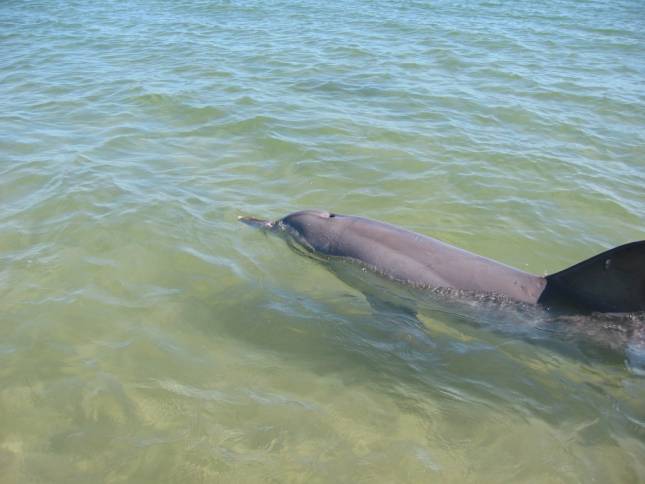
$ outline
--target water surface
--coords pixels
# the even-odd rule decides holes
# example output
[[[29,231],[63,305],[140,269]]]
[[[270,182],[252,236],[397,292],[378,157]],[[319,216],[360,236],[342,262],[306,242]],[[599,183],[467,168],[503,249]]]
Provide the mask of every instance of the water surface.
[[[295,255],[284,245],[238,224],[237,214],[277,217],[300,208],[315,207],[376,218],[411,228],[537,274],[553,272],[607,248],[644,237],[645,201],[645,8],[640,1],[457,2],[161,1],[77,2],[4,1],[0,6],[0,472],[2,482],[637,482],[645,479],[645,380],[628,365],[629,353],[590,348],[583,339],[514,334],[485,316],[464,321],[440,311],[414,317],[374,310],[361,293],[318,264]]]

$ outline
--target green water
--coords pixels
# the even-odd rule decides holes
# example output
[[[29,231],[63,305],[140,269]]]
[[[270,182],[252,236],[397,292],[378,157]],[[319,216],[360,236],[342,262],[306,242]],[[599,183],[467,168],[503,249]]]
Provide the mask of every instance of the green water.
[[[628,349],[589,349],[585,337],[567,339],[510,332],[441,314],[418,316],[423,324],[374,310],[361,294],[321,266],[235,221],[240,214],[274,218],[299,208],[314,207],[375,218],[408,227],[534,273],[550,273],[620,243],[645,238],[645,7],[638,1],[466,2],[157,1],[96,2],[70,1],[0,3],[0,483],[19,482],[637,482],[645,480],[645,380],[633,366]]]

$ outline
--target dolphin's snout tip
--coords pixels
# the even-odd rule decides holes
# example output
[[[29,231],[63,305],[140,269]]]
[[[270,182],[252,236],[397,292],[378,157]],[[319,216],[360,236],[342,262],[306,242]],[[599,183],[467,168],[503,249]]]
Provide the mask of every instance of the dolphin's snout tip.
[[[250,216],[244,216],[238,215],[237,220],[247,225],[258,228],[265,229],[272,229],[274,224],[271,221],[265,220]]]

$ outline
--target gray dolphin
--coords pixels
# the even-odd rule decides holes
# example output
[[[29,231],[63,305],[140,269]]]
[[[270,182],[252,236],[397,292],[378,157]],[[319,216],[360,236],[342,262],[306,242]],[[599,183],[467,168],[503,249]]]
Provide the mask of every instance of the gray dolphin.
[[[645,240],[629,243],[609,250],[552,275],[540,276],[528,273],[450,245],[433,238],[385,223],[361,217],[336,214],[319,210],[305,210],[292,213],[275,221],[264,220],[253,217],[237,217],[244,223],[285,237],[289,243],[312,254],[324,257],[348,259],[392,280],[417,287],[434,289],[443,288],[470,292],[496,294],[526,303],[565,308],[579,312],[633,312],[645,310]]]

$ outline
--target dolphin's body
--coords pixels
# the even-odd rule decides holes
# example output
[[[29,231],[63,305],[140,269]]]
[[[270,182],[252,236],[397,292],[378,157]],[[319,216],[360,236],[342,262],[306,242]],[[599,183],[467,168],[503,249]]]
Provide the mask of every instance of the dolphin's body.
[[[240,217],[241,222],[283,235],[291,242],[315,255],[348,259],[390,279],[417,287],[434,289],[443,288],[469,292],[495,294],[525,303],[564,307],[580,312],[632,312],[645,310],[645,241],[634,242],[612,249],[557,273],[547,276],[534,275],[450,245],[433,238],[406,230],[389,224],[360,217],[342,215],[316,210],[307,210],[292,213],[274,222],[248,217]]]

